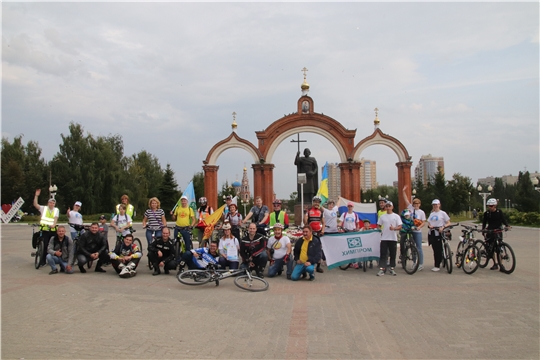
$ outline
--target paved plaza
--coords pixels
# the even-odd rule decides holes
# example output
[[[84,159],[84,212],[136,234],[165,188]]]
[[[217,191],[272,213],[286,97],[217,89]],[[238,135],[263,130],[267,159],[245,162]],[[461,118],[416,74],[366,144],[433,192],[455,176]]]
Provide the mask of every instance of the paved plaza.
[[[145,258],[141,261],[136,278],[120,279],[111,267],[106,267],[107,273],[78,273],[49,275],[49,266],[35,270],[31,256],[31,227],[27,225],[9,224],[1,226],[2,332],[1,353],[3,359],[121,359],[125,358],[148,359],[410,359],[539,359],[539,229],[514,228],[507,237],[517,256],[517,269],[511,276],[486,268],[468,276],[459,268],[450,275],[443,270],[437,274],[428,270],[433,266],[432,248],[424,247],[426,269],[411,276],[398,267],[396,276],[376,277],[376,270],[332,269],[316,275],[316,281],[289,282],[284,275],[269,280],[270,290],[260,293],[250,293],[237,288],[231,279],[223,280],[218,288],[210,284],[192,288],[179,283],[174,274],[152,276]],[[135,226],[138,236],[144,238],[140,224]],[[455,239],[451,244],[453,251],[458,245]],[[114,239],[111,233],[108,240],[112,246]],[[459,230],[453,232],[456,240]]]

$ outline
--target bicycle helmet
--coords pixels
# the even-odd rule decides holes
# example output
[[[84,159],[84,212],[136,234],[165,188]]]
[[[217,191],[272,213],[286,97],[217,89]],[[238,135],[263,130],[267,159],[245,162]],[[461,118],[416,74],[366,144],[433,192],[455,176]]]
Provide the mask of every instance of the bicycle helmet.
[[[273,202],[274,206],[276,204],[280,204],[281,205],[282,204],[281,200],[277,199],[276,198]]]
[[[489,206],[496,205],[497,205],[497,200],[493,198],[489,198],[491,199],[488,199],[486,204]]]
[[[273,226],[273,228],[279,228],[283,229],[285,227],[280,223],[275,223]]]
[[[206,197],[202,197],[199,199],[199,203],[201,204],[205,204],[207,203],[207,199]]]
[[[222,227],[223,230],[231,229],[231,226],[229,222],[225,222]]]
[[[322,199],[318,196],[314,196],[312,200],[312,202],[320,202],[318,203],[322,202]]]

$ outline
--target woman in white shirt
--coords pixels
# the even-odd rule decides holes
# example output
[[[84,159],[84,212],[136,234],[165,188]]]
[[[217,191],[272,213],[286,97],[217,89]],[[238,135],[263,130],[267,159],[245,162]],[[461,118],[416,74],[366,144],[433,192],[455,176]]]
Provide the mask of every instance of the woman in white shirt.
[[[432,246],[434,257],[434,268],[432,268],[432,271],[440,271],[440,265],[443,259],[443,247],[441,238],[441,234],[445,226],[450,225],[450,219],[446,212],[440,210],[440,202],[437,198],[432,201],[432,210],[429,216],[427,221],[429,230],[428,237],[428,243]]]
[[[239,265],[239,252],[240,248],[239,241],[232,235],[231,230],[231,226],[229,222],[225,222],[222,228],[224,233],[222,237],[219,242],[219,263],[223,269],[224,268],[229,267],[229,269],[238,269]]]
[[[412,218],[415,223],[416,229],[412,231],[413,241],[414,239],[419,255],[419,264],[418,271],[423,270],[424,266],[424,256],[422,248],[422,229],[426,223],[426,216],[424,211],[420,209],[421,203],[420,199],[418,198],[413,199],[412,204],[408,201],[406,193],[407,185],[403,189],[403,197],[408,208],[411,213]]]

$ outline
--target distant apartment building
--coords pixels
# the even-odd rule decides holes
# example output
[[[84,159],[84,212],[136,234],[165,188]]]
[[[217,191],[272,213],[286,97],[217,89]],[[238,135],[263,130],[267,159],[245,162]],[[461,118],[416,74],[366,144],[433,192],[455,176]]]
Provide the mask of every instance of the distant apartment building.
[[[435,175],[438,171],[439,167],[443,173],[444,171],[444,157],[434,157],[430,154],[426,155],[422,155],[420,159],[418,164],[415,169],[414,174],[415,179],[420,179],[425,187],[429,183],[433,183]]]
[[[337,200],[337,199],[341,194],[341,188],[340,169],[337,163],[328,163],[328,181],[329,199]]]
[[[365,191],[366,190],[374,189],[378,186],[376,174],[376,161],[362,158],[360,160],[361,165],[360,170],[360,179],[361,189]]]
[[[478,179],[478,184],[481,184],[489,186],[495,186],[495,177],[491,176],[487,177]],[[516,180],[517,182],[517,178],[516,176]]]
[[[514,185],[517,183],[518,179],[518,175],[513,175],[509,174],[511,175],[504,175],[500,177],[504,185]],[[479,178],[477,182],[479,184],[483,184],[488,185],[495,186],[495,179],[498,177],[491,176],[483,178]],[[534,178],[540,178],[540,173],[536,172],[530,172],[530,177],[532,182]]]

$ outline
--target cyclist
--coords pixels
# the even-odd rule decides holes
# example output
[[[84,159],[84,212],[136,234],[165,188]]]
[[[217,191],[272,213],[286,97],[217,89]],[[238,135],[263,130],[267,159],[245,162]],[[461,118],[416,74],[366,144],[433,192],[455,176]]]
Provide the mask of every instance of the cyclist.
[[[338,233],[338,217],[339,219],[338,212],[339,212],[338,208],[335,204],[335,200],[329,199],[326,204],[328,208],[323,208],[323,215],[325,222],[325,233],[329,234],[334,233]]]
[[[270,266],[268,270],[268,277],[273,277],[277,275],[281,275],[284,263],[287,267],[286,275],[289,281],[291,278],[293,267],[293,262],[291,253],[292,251],[292,246],[289,238],[282,233],[284,226],[280,223],[275,223],[273,226],[274,235],[268,240],[267,251],[267,255],[270,260]]]
[[[169,270],[173,270],[176,268],[175,251],[175,247],[174,243],[170,239],[170,229],[166,227],[162,229],[162,238],[156,238],[155,241],[150,244],[148,250],[148,261],[153,264],[154,271],[152,276],[161,275],[160,266],[163,267],[165,274],[169,274]]]
[[[126,209],[126,214],[128,215],[133,219],[135,212],[134,206],[130,204],[128,195],[125,194],[121,196],[121,203],[116,206],[116,214],[120,214],[120,205],[125,205]]]
[[[135,243],[133,243],[133,234],[128,234],[124,237],[123,242],[118,243],[113,251],[109,253],[112,265],[116,272],[121,278],[128,278],[136,275],[136,269],[142,255],[141,251]]]
[[[203,241],[203,237],[206,226],[204,222],[205,219],[214,212],[213,208],[207,204],[207,198],[202,196],[199,200],[200,207],[197,209],[199,216],[197,227],[198,231],[198,242],[200,247],[204,247]]]
[[[182,255],[182,259],[187,265],[189,270],[196,269],[205,269],[210,264],[218,264],[219,260],[218,244],[215,242],[210,242],[209,248],[204,247],[197,249],[193,249],[189,252],[187,251]],[[183,267],[182,265],[179,271],[183,271]]]
[[[219,259],[219,263],[223,269],[229,266],[229,269],[238,269],[239,265],[239,255],[240,247],[238,239],[234,237],[231,232],[231,225],[227,222],[225,222],[222,227],[223,231],[223,236],[219,242],[219,247],[218,247],[220,256]]]
[[[106,270],[102,269],[102,264],[108,261],[108,256],[106,240],[101,233],[99,233],[99,224],[95,222],[91,224],[91,225],[89,230],[81,235],[78,242],[77,251],[77,256],[78,266],[81,273],[87,273],[83,266],[89,261],[99,260],[98,261],[94,272],[106,272]]]
[[[269,210],[267,206],[263,204],[262,199],[259,195],[255,199],[255,204],[250,210],[250,211],[245,218],[242,223],[244,224],[253,217],[252,222],[256,223],[257,231],[258,233],[266,237],[265,229],[269,218]]]
[[[395,276],[397,275],[394,269],[396,262],[395,262],[397,246],[397,233],[402,227],[402,222],[400,216],[394,213],[393,212],[393,204],[391,201],[387,201],[385,205],[387,212],[378,219],[378,226],[381,231],[380,254],[380,259],[386,259],[390,256],[390,275]],[[387,268],[380,265],[380,269],[377,276],[383,276]],[[383,260],[380,264],[384,264]]]
[[[58,226],[56,235],[52,237],[52,241],[49,242],[46,259],[51,269],[50,275],[58,273],[56,264],[60,264],[60,272],[64,272],[68,274],[73,274],[72,266],[74,261],[73,255],[73,240],[66,236],[66,230],[64,226]]]
[[[310,226],[313,232],[318,236],[324,235],[325,227],[325,222],[323,210],[321,206],[322,199],[318,196],[314,196],[312,200],[312,207],[308,209],[304,217],[304,223]],[[323,273],[324,271],[321,267],[321,259],[325,260],[324,254],[321,254],[317,263],[316,272]],[[322,253],[322,246],[321,251]]]
[[[38,198],[41,192],[41,189],[36,189],[33,204],[36,209],[41,212],[40,227],[41,231],[34,234],[32,241],[33,248],[37,248],[36,247],[37,240],[41,232],[41,235],[43,239],[43,253],[40,262],[39,266],[44,266],[46,261],[46,251],[47,251],[50,238],[55,234],[59,215],[59,209],[55,207],[57,201],[53,198],[49,198],[47,206],[42,206],[38,204]]]
[[[418,198],[414,198],[411,204],[408,200],[406,192],[407,186],[403,187],[403,197],[407,206],[412,215],[412,218],[415,224],[416,229],[412,230],[412,235],[416,245],[418,251],[419,257],[419,262],[418,271],[423,270],[424,266],[423,264],[424,260],[424,256],[422,246],[422,229],[426,223],[426,216],[424,211],[420,209],[421,204],[421,200]]]
[[[232,203],[232,197],[231,195],[227,195],[225,199],[225,206],[221,221],[222,220],[223,222],[224,220],[225,215],[229,212],[229,207]]]
[[[258,277],[264,278],[263,274],[268,258],[266,251],[266,237],[265,237],[257,232],[257,227],[254,223],[250,223],[248,229],[248,234],[240,241],[240,253],[243,261],[243,265],[250,268],[250,270],[255,270]]]
[[[276,223],[279,223],[283,225],[285,230],[289,227],[289,218],[287,213],[283,210],[282,209],[282,204],[281,200],[277,199],[276,198],[273,202],[274,211],[270,213],[269,220],[269,225],[272,229]]]
[[[353,231],[359,231],[360,229],[359,227],[360,221],[357,214],[353,211],[355,205],[351,202],[347,202],[347,212],[342,214],[338,221],[338,223],[344,230],[348,232]]]
[[[296,242],[294,249],[294,257],[296,261],[291,277],[291,280],[298,281],[302,275],[302,278],[306,277],[306,273],[309,274],[309,280],[312,281],[315,279],[314,272],[314,265],[320,261],[321,257],[322,248],[320,239],[314,234],[311,227],[306,224],[303,229],[303,237]]]
[[[401,263],[405,255],[405,244],[407,233],[411,232],[416,229],[414,222],[412,218],[411,213],[408,209],[404,209],[401,213],[402,227],[400,231],[400,251],[401,257],[398,263]]]
[[[497,209],[497,200],[493,198],[489,198],[487,202],[488,209],[483,215],[482,230],[490,230],[501,229],[504,223],[506,229],[510,227],[503,212],[499,209]],[[486,241],[491,244],[495,242],[500,234],[492,233],[488,233],[486,236]],[[489,269],[494,270],[500,269],[499,268],[496,261],[496,255],[494,251],[493,255],[493,259],[494,265]]]
[[[167,226],[165,215],[165,213],[160,207],[160,200],[156,197],[154,197],[149,200],[148,204],[149,208],[145,211],[142,223],[143,228],[146,228],[146,237],[149,246],[152,241],[152,235],[155,231],[155,237],[162,237],[162,229]]]
[[[229,211],[225,217],[225,221],[229,222],[231,226],[231,231],[235,238],[240,239],[240,227],[242,223],[242,216],[237,210],[237,204],[231,203],[229,206]]]
[[[450,218],[445,211],[440,210],[441,202],[437,199],[432,200],[432,211],[429,216],[427,221],[429,230],[428,237],[428,244],[432,246],[434,257],[434,266],[431,270],[435,272],[440,271],[440,265],[443,260],[443,246],[441,238],[441,234],[445,226],[450,225]]]
[[[126,236],[126,235],[131,233],[130,229],[131,227],[132,219],[126,212],[127,207],[122,203],[119,207],[119,214],[115,215],[111,220],[110,225],[112,227],[117,231],[117,235],[121,233],[122,236]]]
[[[74,205],[72,210],[68,207],[66,214],[68,218],[68,223],[71,224],[81,225],[83,224],[83,220],[82,216],[79,212],[82,205],[81,201],[76,201]],[[77,230],[73,227],[70,224],[70,231],[72,240],[76,238],[77,236]]]
[[[197,223],[197,219],[192,208],[188,204],[188,197],[184,195],[181,198],[181,206],[177,206],[173,214],[171,210],[172,219],[176,221],[176,225],[174,231],[174,237],[176,240],[179,232],[182,236],[185,243],[185,250],[190,251],[192,247],[190,229],[194,227]]]

